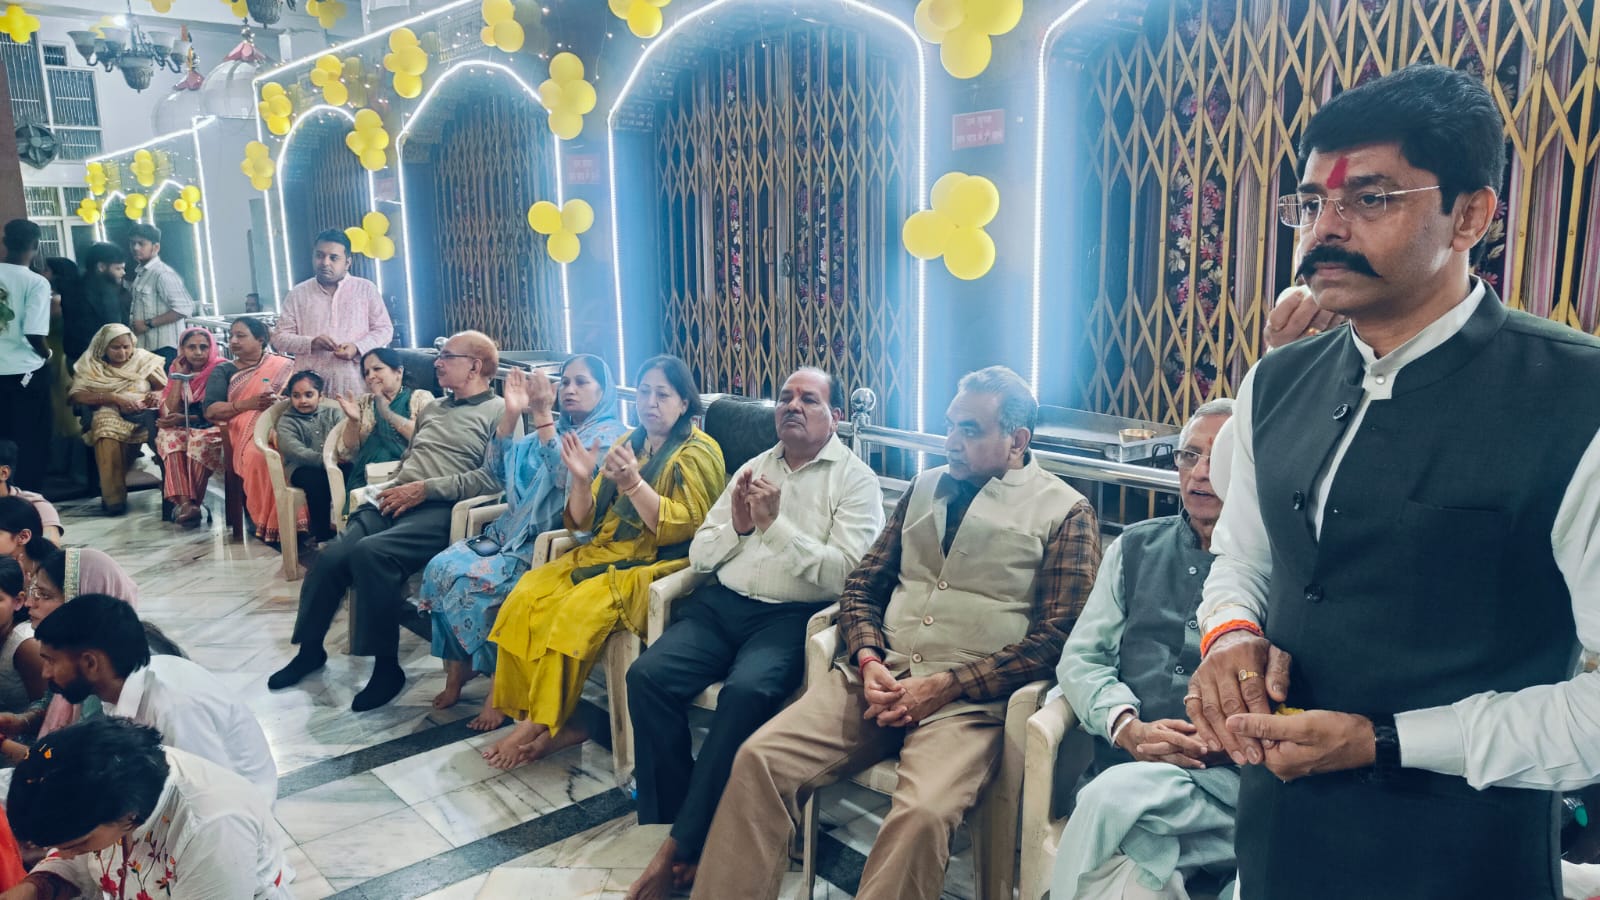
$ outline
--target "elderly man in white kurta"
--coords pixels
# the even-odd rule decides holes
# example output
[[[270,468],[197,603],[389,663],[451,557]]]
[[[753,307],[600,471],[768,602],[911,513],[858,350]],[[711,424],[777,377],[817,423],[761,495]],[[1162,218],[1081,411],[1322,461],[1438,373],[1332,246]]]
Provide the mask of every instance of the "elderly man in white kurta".
[[[357,394],[365,392],[359,363],[363,355],[374,348],[388,345],[394,334],[392,322],[377,286],[372,281],[350,274],[350,243],[344,233],[332,229],[316,236],[313,254],[314,277],[295,285],[284,300],[271,342],[276,349],[296,356],[297,368],[315,371],[325,379],[325,394],[337,397],[347,393]]]

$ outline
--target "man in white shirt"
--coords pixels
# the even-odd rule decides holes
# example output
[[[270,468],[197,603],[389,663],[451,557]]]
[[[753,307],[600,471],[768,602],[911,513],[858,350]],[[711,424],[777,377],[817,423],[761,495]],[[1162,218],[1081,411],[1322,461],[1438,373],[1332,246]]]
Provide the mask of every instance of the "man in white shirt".
[[[379,289],[369,280],[349,274],[351,252],[348,237],[341,231],[328,229],[315,237],[313,255],[314,277],[295,285],[284,299],[272,340],[275,349],[295,355],[299,367],[317,372],[325,380],[324,395],[333,397],[366,392],[360,368],[361,356],[377,347],[387,346],[393,335],[393,325]]]
[[[291,900],[293,871],[285,861],[266,800],[243,779],[212,762],[176,748],[163,748],[156,730],[121,718],[100,716],[72,725],[43,738],[17,767],[7,796],[6,813],[18,839],[52,851],[18,885],[0,895],[0,900],[55,900],[59,898],[158,897],[180,900]]]
[[[51,431],[47,424],[51,421],[50,370],[45,364],[50,352],[45,343],[51,316],[51,288],[49,282],[30,267],[39,245],[40,227],[22,218],[7,222],[3,231],[4,261],[0,263],[0,437],[15,441],[20,451],[13,477],[20,485],[36,489],[42,486]]]
[[[801,368],[786,379],[773,412],[780,443],[750,460],[736,473],[696,533],[689,552],[693,570],[716,576],[679,605],[673,622],[630,668],[627,677],[637,759],[638,817],[641,824],[673,823],[671,834],[629,892],[630,899],[664,898],[689,882],[739,746],[798,689],[804,674],[805,626],[811,616],[837,599],[849,574],[883,526],[883,499],[875,474],[837,438],[844,396],[837,379],[815,368]],[[688,702],[717,680],[723,682],[712,724],[698,757],[691,755]]]
[[[178,656],[151,656],[144,627],[129,603],[103,594],[85,594],[68,601],[43,621],[35,632],[47,677],[58,692],[72,703],[80,703],[92,694],[100,698],[107,714],[127,718],[159,730],[164,744],[192,753],[234,772],[256,786],[270,805],[276,799],[277,771],[266,737],[252,712],[216,676],[194,662]]]
[[[1600,396],[1571,386],[1600,383],[1600,341],[1506,307],[1471,271],[1470,255],[1491,224],[1504,163],[1503,120],[1480,80],[1440,66],[1415,66],[1341,94],[1319,110],[1302,137],[1300,190],[1280,200],[1280,218],[1298,231],[1304,275],[1320,309],[1348,317],[1351,326],[1304,338],[1266,355],[1242,383],[1235,415],[1232,484],[1212,544],[1216,556],[1200,613],[1204,657],[1184,702],[1201,738],[1242,765],[1237,836],[1241,897],[1359,897],[1560,897],[1553,823],[1557,792],[1600,778],[1600,674],[1572,675],[1578,646],[1600,647],[1600,409]]]
[[[180,275],[159,257],[162,234],[157,226],[140,223],[129,229],[129,250],[138,265],[133,284],[129,326],[135,333],[138,346],[164,357],[169,365],[176,357],[182,321],[196,312],[196,306]]]

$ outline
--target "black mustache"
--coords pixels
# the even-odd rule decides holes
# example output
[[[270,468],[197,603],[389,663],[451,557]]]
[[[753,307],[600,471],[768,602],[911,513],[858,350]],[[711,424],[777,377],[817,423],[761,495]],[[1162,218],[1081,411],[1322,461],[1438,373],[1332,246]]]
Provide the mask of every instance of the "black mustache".
[[[1297,278],[1309,278],[1314,272],[1316,266],[1320,264],[1335,264],[1343,266],[1355,273],[1377,278],[1382,278],[1363,255],[1329,244],[1321,244],[1308,251],[1302,259],[1296,273]]]

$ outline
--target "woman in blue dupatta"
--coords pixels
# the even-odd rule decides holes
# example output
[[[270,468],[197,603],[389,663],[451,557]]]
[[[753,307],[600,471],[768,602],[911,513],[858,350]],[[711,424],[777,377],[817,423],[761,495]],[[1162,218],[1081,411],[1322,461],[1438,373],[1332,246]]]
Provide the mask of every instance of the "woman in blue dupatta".
[[[560,528],[570,475],[561,457],[561,435],[572,431],[585,446],[608,447],[628,431],[621,421],[614,380],[604,360],[584,353],[570,358],[562,367],[559,391],[542,375],[531,376],[513,368],[504,383],[505,412],[488,452],[492,469],[505,487],[508,509],[479,537],[456,543],[432,559],[423,573],[421,608],[432,615],[432,654],[443,659],[448,683],[432,703],[437,708],[447,708],[458,702],[462,686],[477,673],[494,676],[497,648],[487,639],[500,604],[530,566],[535,538],[543,531]],[[505,719],[486,699],[482,712],[469,725],[481,731],[499,727]],[[525,410],[531,413],[533,433],[514,438]]]

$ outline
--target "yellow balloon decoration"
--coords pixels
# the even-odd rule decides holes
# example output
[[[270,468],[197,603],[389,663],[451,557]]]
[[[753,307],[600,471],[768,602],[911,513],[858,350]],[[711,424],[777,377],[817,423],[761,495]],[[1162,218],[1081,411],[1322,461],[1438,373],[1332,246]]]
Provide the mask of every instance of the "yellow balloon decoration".
[[[258,112],[271,134],[282,136],[288,133],[294,111],[293,103],[281,83],[269,82],[262,87],[262,99],[258,104]]]
[[[626,22],[631,32],[637,37],[644,39],[654,38],[661,31],[663,24],[663,10],[672,0],[609,0],[609,7],[613,15]]]
[[[124,214],[128,219],[137,221],[143,217],[148,205],[148,199],[144,194],[133,193],[124,196]]]
[[[952,171],[939,179],[931,190],[931,208],[917,212],[908,218],[902,230],[902,241],[908,252],[919,259],[931,260],[942,256],[947,270],[961,280],[974,280],[988,273],[996,261],[996,246],[984,229],[998,214],[1001,199],[997,187],[987,178]]]
[[[393,85],[397,94],[405,99],[413,99],[420,95],[422,86],[421,77],[429,66],[429,57],[415,34],[410,28],[400,28],[390,34],[389,43],[390,52],[383,57],[383,67],[393,75]]]
[[[344,80],[346,73],[346,64],[333,55],[329,54],[319,58],[310,74],[310,79],[313,85],[321,89],[325,103],[334,106],[341,106],[349,102],[350,96],[349,88]]]
[[[351,242],[352,253],[360,253],[378,261],[388,260],[394,256],[395,248],[393,240],[386,235],[391,223],[384,214],[377,212],[369,212],[363,218],[361,226],[345,228],[345,233]]]
[[[170,13],[173,4],[173,0],[150,0],[151,7],[156,13],[163,14]]]
[[[107,188],[107,173],[102,162],[91,162],[86,165],[85,180],[92,195],[97,196],[106,192]]]
[[[384,127],[380,116],[374,110],[364,109],[355,114],[354,130],[346,135],[346,145],[358,158],[362,166],[370,171],[381,170],[387,166],[387,156],[385,151],[390,142],[390,137]]]
[[[185,221],[191,224],[198,223],[203,217],[202,211],[200,207],[201,195],[199,188],[193,185],[186,185],[181,189],[179,197],[174,200],[173,209],[181,215]]]
[[[89,30],[98,38],[104,39],[106,36],[103,29],[110,27],[118,27],[117,21],[110,16],[102,16],[97,22],[90,26]]]
[[[582,132],[583,116],[592,111],[598,101],[594,87],[584,80],[585,71],[582,60],[568,51],[556,55],[550,62],[550,77],[539,85],[538,93],[548,112],[548,120],[551,131],[564,141],[574,139]]]
[[[253,187],[259,191],[265,191],[271,188],[276,166],[270,158],[268,146],[258,141],[251,141],[246,147],[246,158],[241,164],[241,172],[250,180]]]
[[[0,16],[0,33],[6,34],[16,43],[28,43],[32,35],[40,29],[40,21],[17,4],[10,4]]]
[[[509,53],[515,53],[523,47],[526,37],[523,26],[515,20],[515,8],[511,0],[483,0],[482,13],[485,23],[481,36],[484,44],[497,48]]]
[[[588,231],[594,225],[594,210],[588,202],[574,198],[561,207],[550,201],[539,201],[529,208],[528,221],[535,232],[548,236],[547,251],[556,263],[569,264],[577,259],[581,251],[580,235]]]
[[[92,225],[99,221],[102,217],[102,211],[98,202],[93,197],[86,197],[81,200],[76,212],[80,219],[86,223]]]
[[[342,0],[306,0],[305,11],[318,20],[320,27],[326,30],[334,27],[346,14],[346,7]]]
[[[221,0],[222,3],[230,8],[230,12],[234,17],[242,19],[247,19],[249,15],[247,0]]]
[[[153,154],[148,150],[141,149],[135,153],[133,162],[130,167],[136,179],[141,186],[149,187],[155,183],[156,173],[156,164]]]
[[[924,40],[941,47],[940,58],[945,69],[954,77],[964,79],[976,77],[988,67],[993,55],[992,38],[1013,31],[1019,23],[1023,12],[1023,0],[920,0],[913,15],[913,24],[917,32]]]

